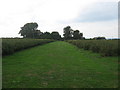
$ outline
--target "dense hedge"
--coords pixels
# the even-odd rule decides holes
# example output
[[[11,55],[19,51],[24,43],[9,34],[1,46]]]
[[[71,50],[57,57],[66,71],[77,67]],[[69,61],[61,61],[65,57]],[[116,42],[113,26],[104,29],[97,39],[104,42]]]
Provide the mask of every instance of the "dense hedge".
[[[68,40],[70,41],[66,41],[75,45],[79,48],[82,48],[86,50],[90,50],[94,52],[99,53],[103,56],[117,56],[120,54],[118,52],[120,49],[118,46],[118,42],[120,41],[116,40]]]
[[[16,51],[17,51],[28,48],[33,47],[39,45],[41,45],[47,43],[52,42],[55,40],[43,39],[2,39],[2,55],[8,55],[14,53]]]

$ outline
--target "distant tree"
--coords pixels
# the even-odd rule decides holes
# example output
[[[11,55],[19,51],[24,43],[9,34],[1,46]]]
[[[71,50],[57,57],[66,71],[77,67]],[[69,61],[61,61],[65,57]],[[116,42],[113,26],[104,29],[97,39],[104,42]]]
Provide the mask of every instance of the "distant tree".
[[[52,39],[59,40],[61,40],[61,36],[58,32],[54,31],[51,33],[51,35]]]
[[[103,37],[95,37],[92,39],[99,40],[103,40],[107,38]]]
[[[21,31],[20,29],[19,34],[21,34],[21,36],[23,36],[25,38],[36,38],[35,34],[41,31],[37,30],[38,25],[35,21],[35,23],[26,23],[22,28],[21,26]]]
[[[83,33],[79,33],[81,32],[79,30],[75,30],[73,33],[73,39],[83,39]]]
[[[42,32],[39,30],[35,30],[34,35],[35,38],[40,38],[40,35],[42,35]]]
[[[63,35],[65,40],[73,38],[72,37],[72,35],[73,31],[70,26],[68,26],[63,29],[64,34]]]
[[[52,39],[51,34],[49,32],[45,32],[41,34],[40,37],[40,38],[45,39]]]
[[[84,37],[82,37],[82,39],[87,39]]]

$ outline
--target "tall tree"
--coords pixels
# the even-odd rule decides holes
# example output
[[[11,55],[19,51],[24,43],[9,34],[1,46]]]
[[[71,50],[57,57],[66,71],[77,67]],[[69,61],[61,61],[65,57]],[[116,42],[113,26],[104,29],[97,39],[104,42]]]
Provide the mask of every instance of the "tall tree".
[[[73,30],[72,30],[70,26],[68,26],[63,29],[64,35],[63,33],[64,39],[71,39],[72,37]]]
[[[35,38],[35,35],[38,25],[35,21],[35,23],[26,23],[23,27],[22,26],[20,32],[18,33],[22,35],[20,36],[23,36],[25,38]]]

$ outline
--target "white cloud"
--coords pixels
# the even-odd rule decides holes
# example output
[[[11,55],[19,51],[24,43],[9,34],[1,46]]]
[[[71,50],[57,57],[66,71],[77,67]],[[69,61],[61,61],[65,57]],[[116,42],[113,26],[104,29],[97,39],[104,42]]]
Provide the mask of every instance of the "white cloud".
[[[0,3],[0,12],[1,10],[0,19],[0,37],[11,37],[20,36],[18,33],[20,29],[25,23],[32,22],[36,22],[40,25],[39,26],[38,30],[39,29],[44,32],[45,31],[49,31],[49,32],[53,31],[57,31],[61,33],[59,34],[63,34],[63,28],[68,25],[71,25],[71,27],[81,30],[83,30],[83,34],[84,32],[86,36],[89,36],[89,33],[92,35],[92,32],[87,33],[89,32],[86,31],[88,30],[87,27],[84,27],[87,25],[89,26],[88,29],[93,28],[94,25],[96,25],[97,24],[89,23],[90,24],[88,25],[87,22],[85,26],[84,22],[83,24],[77,23],[71,23],[70,21],[76,18],[80,12],[84,12],[82,10],[94,2],[109,2],[113,1],[115,2],[119,0],[116,0],[79,0],[1,0]],[[101,29],[107,28],[109,24],[105,23],[104,27],[101,27]],[[97,28],[96,26],[94,29],[97,34],[98,27],[100,28],[99,24]],[[111,28],[109,27],[111,31],[115,31],[112,29],[117,29],[115,28]],[[89,25],[93,25],[91,28]],[[67,23],[62,23],[65,22]],[[115,24],[110,24],[113,25]],[[116,36],[115,34],[114,36]],[[94,36],[94,33],[93,34]]]

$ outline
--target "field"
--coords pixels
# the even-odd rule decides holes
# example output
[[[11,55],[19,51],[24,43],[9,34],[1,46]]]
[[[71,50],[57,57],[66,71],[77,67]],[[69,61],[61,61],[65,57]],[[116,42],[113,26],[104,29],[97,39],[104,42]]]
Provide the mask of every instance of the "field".
[[[118,86],[118,56],[103,57],[98,53],[94,53],[91,51],[80,49],[73,45],[63,41],[56,41],[58,42],[54,42],[40,46],[38,46],[17,52],[13,54],[8,56],[4,56],[2,62],[3,60],[3,88],[117,88]]]
[[[103,56],[118,56],[119,55],[118,51],[119,53],[120,49],[118,46],[118,44],[119,40],[68,40],[70,41],[66,41],[72,44],[77,46],[79,48],[83,48],[85,50],[89,50],[96,53],[99,53]]]
[[[8,55],[13,53],[17,51],[18,51],[32,47],[39,45],[45,44],[51,42],[55,41],[54,40],[46,39],[21,39],[23,38],[19,39],[21,38],[17,39],[13,39],[9,38],[8,39],[4,38],[3,40],[2,38],[2,55]]]

